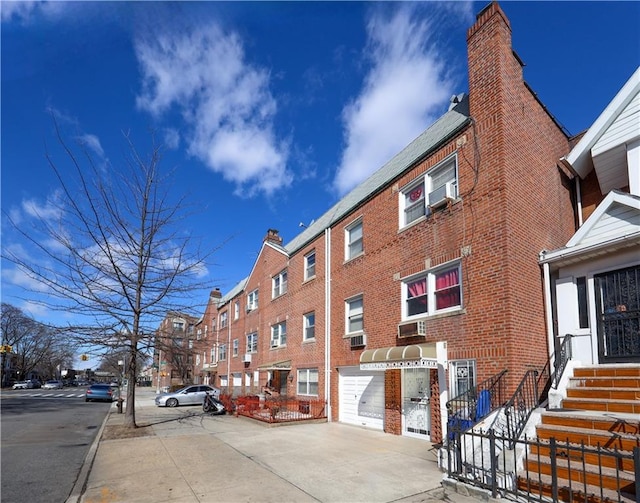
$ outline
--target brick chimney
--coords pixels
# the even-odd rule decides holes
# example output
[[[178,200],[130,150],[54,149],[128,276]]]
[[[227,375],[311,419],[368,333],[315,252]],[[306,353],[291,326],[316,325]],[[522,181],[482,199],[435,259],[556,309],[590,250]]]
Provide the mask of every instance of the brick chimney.
[[[522,61],[513,53],[510,22],[497,2],[492,2],[479,13],[473,26],[468,29],[467,35],[469,88],[471,116],[478,122],[482,120],[494,122],[501,119],[510,103],[510,99],[520,92],[523,83],[522,68]]]
[[[222,296],[220,289],[217,287],[211,291],[210,294],[210,299],[220,299]]]
[[[283,242],[283,240],[281,236],[279,236],[279,231],[275,229],[268,229],[267,233],[264,239],[263,238],[263,242],[271,242],[273,243],[281,246]]]

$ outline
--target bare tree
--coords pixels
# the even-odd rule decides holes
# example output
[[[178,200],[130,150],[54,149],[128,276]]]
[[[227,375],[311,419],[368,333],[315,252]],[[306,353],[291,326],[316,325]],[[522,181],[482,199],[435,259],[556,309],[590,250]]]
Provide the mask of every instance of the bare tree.
[[[60,190],[55,205],[57,218],[42,214],[39,220],[39,234],[15,227],[47,260],[41,261],[29,260],[5,248],[2,255],[47,288],[48,297],[39,301],[51,309],[63,309],[80,317],[83,321],[68,327],[68,337],[76,337],[85,346],[103,348],[106,353],[116,350],[126,351],[126,374],[129,382],[126,397],[125,425],[135,429],[135,385],[140,354],[148,351],[153,342],[154,328],[166,312],[187,302],[188,296],[204,286],[198,283],[197,278],[204,268],[204,259],[194,247],[189,230],[182,227],[187,209],[185,195],[177,195],[171,173],[165,175],[160,171],[161,148],[154,143],[148,156],[142,157],[127,134],[123,134],[127,148],[122,169],[96,162],[85,146],[80,145],[80,156],[66,143],[54,117],[56,137],[63,150],[68,168],[63,170],[48,151],[47,159],[60,184]]]
[[[6,303],[2,303],[2,309],[1,324],[3,347],[11,346],[11,353],[15,362],[14,369],[18,374],[25,377],[36,370],[39,375],[50,378],[58,377],[61,369],[71,364],[75,348],[72,340],[65,337],[60,337],[58,331],[54,328],[38,322],[26,315],[18,308]],[[2,385],[8,385],[8,377],[5,373],[7,352],[2,352]]]

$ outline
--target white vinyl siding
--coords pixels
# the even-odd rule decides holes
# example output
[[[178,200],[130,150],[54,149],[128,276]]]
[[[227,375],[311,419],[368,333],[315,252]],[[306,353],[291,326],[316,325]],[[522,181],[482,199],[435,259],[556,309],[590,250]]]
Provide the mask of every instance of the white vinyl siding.
[[[636,94],[634,98],[630,102],[596,142],[592,149],[592,155],[597,156],[619,145],[623,145],[632,141],[640,136],[640,94]]]

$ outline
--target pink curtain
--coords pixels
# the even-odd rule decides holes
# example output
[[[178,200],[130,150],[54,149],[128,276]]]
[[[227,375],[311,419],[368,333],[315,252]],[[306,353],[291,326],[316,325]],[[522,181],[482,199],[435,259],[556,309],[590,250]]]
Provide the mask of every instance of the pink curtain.
[[[408,294],[409,298],[412,298],[418,296],[424,295],[426,292],[426,278],[424,278],[408,284]]]
[[[459,269],[457,268],[436,275],[436,309],[443,309],[460,305]]]

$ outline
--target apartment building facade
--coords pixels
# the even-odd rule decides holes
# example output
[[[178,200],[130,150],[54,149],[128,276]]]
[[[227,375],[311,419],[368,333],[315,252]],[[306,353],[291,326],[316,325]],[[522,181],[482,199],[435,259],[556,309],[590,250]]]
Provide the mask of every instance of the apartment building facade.
[[[276,230],[269,229],[249,276],[227,293],[213,292],[200,323],[199,363],[194,370],[194,380],[221,387],[235,395],[261,393],[324,399],[328,419],[439,442],[445,433],[447,400],[488,377],[508,368],[512,390],[527,370],[544,366],[549,352],[539,251],[561,248],[576,231],[575,183],[557,163],[571,151],[570,139],[523,80],[522,63],[512,48],[510,23],[495,1],[482,10],[467,34],[469,90],[452,98],[449,110],[403,150],[286,244]]]

